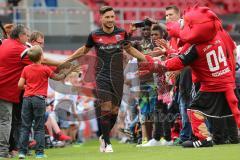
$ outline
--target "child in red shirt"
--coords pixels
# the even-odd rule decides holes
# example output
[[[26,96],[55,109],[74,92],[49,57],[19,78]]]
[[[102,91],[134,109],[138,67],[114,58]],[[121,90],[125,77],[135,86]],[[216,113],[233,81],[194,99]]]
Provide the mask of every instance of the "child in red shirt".
[[[22,124],[20,134],[20,142],[19,159],[24,159],[28,149],[28,143],[30,130],[34,119],[34,137],[37,142],[35,151],[36,155],[36,158],[45,158],[44,151],[44,146],[45,142],[44,135],[45,135],[44,128],[44,117],[46,106],[45,98],[47,97],[48,79],[49,78],[56,80],[60,80],[65,78],[67,74],[68,74],[72,71],[72,67],[63,73],[56,74],[48,67],[41,64],[43,57],[43,52],[40,46],[37,45],[30,48],[28,52],[29,59],[34,63],[29,65],[24,68],[22,72],[21,77],[18,83],[18,87],[21,89],[25,89],[22,107]]]

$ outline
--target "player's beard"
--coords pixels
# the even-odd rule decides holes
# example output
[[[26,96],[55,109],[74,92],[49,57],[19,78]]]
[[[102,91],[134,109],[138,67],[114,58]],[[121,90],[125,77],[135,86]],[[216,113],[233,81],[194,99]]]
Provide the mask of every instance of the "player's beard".
[[[113,21],[111,26],[108,26],[108,23],[110,22],[103,24],[104,27],[108,29],[109,29],[113,28],[115,23]]]

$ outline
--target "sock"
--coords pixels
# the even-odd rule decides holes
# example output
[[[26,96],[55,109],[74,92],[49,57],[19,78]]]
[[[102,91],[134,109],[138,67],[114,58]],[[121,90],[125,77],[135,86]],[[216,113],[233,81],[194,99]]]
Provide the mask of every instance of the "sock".
[[[111,123],[111,112],[109,111],[101,111],[100,124],[103,137],[104,140],[106,144],[111,144],[110,141],[110,136],[109,138]]]
[[[62,133],[60,130],[58,133],[55,133],[55,138],[58,139]]]
[[[118,116],[118,114],[112,114],[111,117],[111,122],[110,131],[111,131],[115,124],[117,120]]]
[[[202,113],[195,111],[188,110],[187,113],[188,113],[189,119],[191,123],[192,129],[194,136],[195,136],[200,140],[204,140],[208,138],[209,136],[210,138],[210,134],[207,127],[205,122],[205,118]]]
[[[227,90],[225,93],[226,98],[229,106],[233,114],[235,120],[238,127],[239,129],[240,127],[240,111],[238,107],[238,100],[234,92],[234,90]]]

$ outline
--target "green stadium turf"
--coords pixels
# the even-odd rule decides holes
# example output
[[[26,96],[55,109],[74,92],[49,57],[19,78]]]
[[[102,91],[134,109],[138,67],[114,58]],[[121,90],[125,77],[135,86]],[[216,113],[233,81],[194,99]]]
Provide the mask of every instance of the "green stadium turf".
[[[82,145],[74,145],[63,148],[47,149],[45,151],[48,157],[45,159],[54,160],[240,160],[240,144],[232,145],[216,145],[213,147],[209,148],[185,149],[179,146],[166,146],[143,148],[137,148],[132,144],[120,144],[116,141],[113,141],[113,145],[114,153],[100,153],[99,148],[98,141],[94,140],[95,141],[89,141]],[[30,156],[25,159],[35,159],[35,156]]]

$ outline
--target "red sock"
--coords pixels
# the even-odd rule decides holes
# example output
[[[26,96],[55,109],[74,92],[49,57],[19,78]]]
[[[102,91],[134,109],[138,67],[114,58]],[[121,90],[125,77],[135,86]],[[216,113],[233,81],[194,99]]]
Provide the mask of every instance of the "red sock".
[[[225,95],[230,108],[233,114],[235,120],[238,127],[239,129],[240,127],[240,112],[238,106],[238,100],[235,94],[234,90],[229,90],[225,92]]]
[[[194,136],[195,136],[200,140],[204,140],[210,136],[210,134],[207,127],[205,123],[205,118],[201,113],[196,111],[192,111],[188,110],[187,112],[189,117],[189,119],[191,123],[192,129]]]

